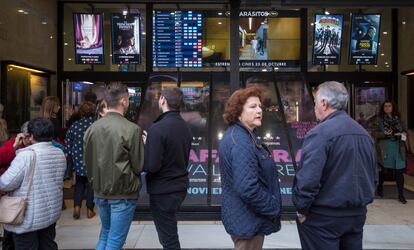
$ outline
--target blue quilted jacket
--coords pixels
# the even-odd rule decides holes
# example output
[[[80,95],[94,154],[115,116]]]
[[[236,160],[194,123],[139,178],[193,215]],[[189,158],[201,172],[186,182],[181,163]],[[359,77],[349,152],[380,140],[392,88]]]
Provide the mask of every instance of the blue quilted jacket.
[[[231,235],[239,237],[251,237],[259,234],[263,234],[267,235],[280,230],[280,222],[281,200],[277,169],[270,153],[270,151],[257,140],[255,135],[247,129],[240,123],[236,123],[227,129],[220,143],[219,156],[220,154],[220,165],[222,189],[222,221],[227,232]]]

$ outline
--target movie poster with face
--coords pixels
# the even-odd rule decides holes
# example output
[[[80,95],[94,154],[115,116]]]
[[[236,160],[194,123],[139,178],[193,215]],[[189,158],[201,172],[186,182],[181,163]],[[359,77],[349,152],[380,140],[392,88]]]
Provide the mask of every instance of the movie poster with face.
[[[313,48],[313,65],[328,64],[333,65],[340,64],[341,48],[342,37],[343,17],[342,15],[330,15],[316,14],[315,17],[314,31]]]
[[[140,15],[136,14],[130,14],[126,15],[118,14],[113,14],[111,19],[112,29],[112,59],[114,64],[140,64]]]
[[[104,60],[103,35],[103,14],[78,14],[74,14],[74,25],[75,47],[75,52],[76,64],[103,64]]]
[[[373,65],[377,63],[378,46],[380,30],[380,21],[381,17],[380,14],[352,14],[352,23],[351,34],[350,49],[349,64],[364,64]]]

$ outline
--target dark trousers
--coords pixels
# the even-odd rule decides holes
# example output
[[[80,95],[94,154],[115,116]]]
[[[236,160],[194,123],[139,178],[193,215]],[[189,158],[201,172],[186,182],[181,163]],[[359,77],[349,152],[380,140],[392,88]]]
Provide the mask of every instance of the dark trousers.
[[[3,236],[2,249],[5,250],[14,250],[15,248],[14,249],[13,237],[13,233],[6,230],[4,230]]]
[[[54,240],[56,235],[55,223],[46,228],[31,232],[20,234],[13,233],[13,237],[15,248],[17,250],[57,250],[58,248],[57,244]]]
[[[164,249],[181,249],[177,229],[177,221],[176,214],[179,210],[180,207],[186,196],[186,191],[182,192],[178,192],[167,194],[150,194],[150,207],[154,222],[158,235],[159,240]]]
[[[94,206],[94,196],[92,188],[89,182],[88,181],[87,177],[83,176],[76,175],[76,182],[74,190],[74,206],[77,206],[81,207],[82,203],[83,195],[86,189],[86,205],[89,209],[93,210]]]
[[[303,250],[362,250],[363,227],[365,222],[366,216],[334,217],[315,214],[309,214],[306,219],[302,224],[297,219],[297,225],[300,239]]]
[[[377,190],[378,193],[383,193],[383,185],[385,177],[386,174],[390,171],[395,171],[397,187],[399,197],[403,196],[404,184],[404,177],[403,175],[404,169],[398,169],[392,170],[394,169],[389,169],[382,167],[381,166],[381,170],[379,173],[379,182]]]

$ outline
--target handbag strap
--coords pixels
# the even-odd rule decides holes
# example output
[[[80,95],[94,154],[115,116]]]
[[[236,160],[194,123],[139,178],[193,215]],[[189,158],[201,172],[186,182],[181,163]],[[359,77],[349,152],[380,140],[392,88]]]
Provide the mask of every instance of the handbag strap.
[[[33,157],[31,163],[31,174],[30,172],[28,187],[27,192],[25,197],[26,201],[29,195],[29,191],[30,192],[33,180],[34,173],[35,169],[36,157],[36,152],[32,149],[29,150],[33,151]]]

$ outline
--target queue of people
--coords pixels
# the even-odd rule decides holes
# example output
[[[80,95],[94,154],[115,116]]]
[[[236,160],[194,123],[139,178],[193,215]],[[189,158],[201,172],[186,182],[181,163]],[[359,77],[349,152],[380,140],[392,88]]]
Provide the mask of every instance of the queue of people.
[[[124,117],[129,105],[128,86],[118,83],[108,84],[103,101],[98,103],[93,99],[82,103],[66,134],[61,134],[61,126],[55,116],[61,107],[55,97],[46,97],[42,106],[42,118],[36,118],[24,124],[16,138],[7,139],[0,148],[0,191],[11,196],[23,196],[28,191],[28,206],[23,223],[18,225],[6,224],[3,249],[57,249],[55,225],[60,216],[63,200],[63,180],[68,160],[76,177],[73,218],[79,219],[83,196],[86,191],[87,218],[95,217],[94,207],[97,206],[101,223],[101,232],[95,249],[121,249],[125,243],[133,218],[142,184],[141,175],[145,173],[151,211],[160,243],[164,249],[181,249],[178,235],[176,215],[185,199],[189,182],[187,169],[192,141],[192,131],[180,115],[180,108],[183,102],[183,92],[178,88],[166,88],[161,91],[158,104],[162,113],[146,132]],[[317,87],[314,111],[319,124],[307,133],[302,146],[301,157],[293,185],[292,201],[297,210],[296,220],[302,249],[362,249],[363,227],[366,219],[367,205],[373,201],[376,191],[381,197],[384,172],[391,170],[396,171],[399,201],[405,205],[402,172],[407,139],[395,105],[388,100],[382,105],[378,129],[373,139],[369,133],[346,113],[349,96],[345,87],[339,82],[325,82]],[[220,143],[219,153],[222,188],[222,219],[224,227],[234,243],[235,249],[262,249],[265,236],[280,231],[282,206],[278,173],[270,149],[257,138],[256,131],[262,124],[263,112],[262,108],[263,94],[259,88],[253,86],[235,91],[227,101],[223,117],[228,126]],[[28,189],[30,178],[34,182]]]

